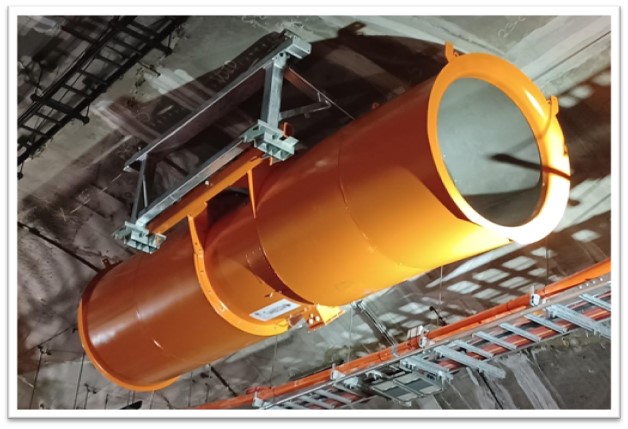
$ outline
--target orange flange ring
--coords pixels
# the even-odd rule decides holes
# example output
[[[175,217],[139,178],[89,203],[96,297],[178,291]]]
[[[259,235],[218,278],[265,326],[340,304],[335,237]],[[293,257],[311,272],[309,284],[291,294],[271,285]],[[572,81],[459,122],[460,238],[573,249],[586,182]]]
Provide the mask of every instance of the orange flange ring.
[[[450,51],[448,57],[449,62],[436,77],[430,95],[427,118],[429,143],[434,155],[434,161],[441,178],[453,201],[470,221],[499,233],[519,243],[525,244],[535,242],[547,235],[560,222],[563,212],[552,207],[564,207],[568,200],[570,185],[570,172],[569,161],[562,131],[555,115],[559,111],[556,97],[547,100],[532,80],[511,63],[495,56],[479,53],[452,55]],[[438,130],[437,123],[439,107],[445,92],[452,83],[462,78],[472,78],[482,80],[498,88],[519,108],[535,136],[543,169],[543,204],[539,207],[536,215],[525,224],[512,227],[495,224],[475,211],[458,190],[445,165],[438,141]]]

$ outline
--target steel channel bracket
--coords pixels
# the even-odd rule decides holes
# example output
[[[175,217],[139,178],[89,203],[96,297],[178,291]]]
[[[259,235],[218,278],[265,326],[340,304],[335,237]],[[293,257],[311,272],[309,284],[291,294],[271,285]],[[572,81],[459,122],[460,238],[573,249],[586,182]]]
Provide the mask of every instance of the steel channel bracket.
[[[433,350],[438,354],[444,357],[455,361],[463,365],[473,368],[482,372],[487,375],[501,379],[505,378],[506,374],[505,370],[476,359],[464,353],[459,352],[445,346],[438,346]]]
[[[300,401],[303,401],[320,407],[323,409],[333,409],[334,407],[330,404],[324,401],[319,400],[314,398],[309,395],[304,395],[299,398]]]
[[[271,99],[271,87],[277,92],[278,86],[269,85],[268,77],[273,74],[266,72],[276,69],[275,65],[281,65],[285,60],[287,54],[300,59],[309,54],[311,50],[311,45],[290,32],[285,31],[286,40],[272,52],[245,71],[233,81],[213,96],[196,111],[174,126],[163,135],[135,154],[125,164],[125,172],[135,163],[144,159],[154,150],[160,146],[180,141],[182,133],[187,134],[192,132],[197,133],[216,120],[216,114],[233,106],[233,98],[238,105],[261,87],[255,85],[248,85],[262,70],[267,74],[264,83],[264,101]],[[261,119],[271,123],[270,113],[273,110],[262,105],[262,112]]]
[[[253,398],[252,403],[252,407],[260,409],[265,409],[274,407],[275,405],[274,403],[260,399],[257,395],[257,392],[255,392]]]
[[[521,337],[529,340],[535,343],[541,342],[541,337],[533,334],[521,328],[515,326],[509,323],[503,323],[498,326],[506,331],[511,332]]]
[[[485,332],[480,331],[473,334],[473,335],[486,341],[497,345],[507,350],[513,351],[517,350],[517,346],[504,340],[494,336]]]
[[[166,239],[165,235],[159,234],[152,234],[145,228],[125,220],[124,226],[114,232],[113,237],[122,241],[127,246],[150,254],[155,252]]]
[[[344,404],[347,405],[351,404],[350,400],[344,397],[327,391],[323,389],[318,389],[320,390],[315,390],[314,393],[327,398]]]
[[[609,328],[594,320],[586,316],[563,305],[552,305],[546,309],[548,313],[551,317],[559,318],[567,321],[573,324],[609,339],[611,336]]]
[[[495,356],[490,352],[461,340],[455,340],[449,345],[452,347],[459,347],[468,351],[474,353],[487,359],[491,359]]]
[[[610,312],[611,310],[611,304],[595,296],[587,294],[582,294],[580,297],[584,300],[598,307]]]
[[[566,333],[567,329],[551,321],[539,316],[532,314],[523,316],[526,318],[540,325],[548,328],[562,335]]]
[[[268,156],[278,161],[283,161],[293,155],[298,140],[283,133],[278,127],[282,117],[281,106],[281,97],[285,70],[288,64],[289,57],[300,59],[311,53],[311,45],[290,32],[285,32],[287,39],[277,50],[247,71],[217,95],[198,111],[165,135],[136,154],[125,165],[125,169],[130,168],[131,164],[141,161],[141,166],[131,220],[113,233],[114,238],[122,240],[125,245],[147,253],[152,253],[159,249],[166,237],[161,234],[153,234],[145,227],[148,223],[213,173],[221,164],[220,159],[211,159],[202,164],[195,173],[187,177],[180,185],[159,197],[149,205],[146,196],[144,171],[149,153],[164,142],[172,140],[187,126],[192,128],[197,127],[203,116],[209,114],[219,101],[224,98],[253,76],[256,70],[263,70],[265,75],[261,117],[258,122],[246,131],[227,148],[223,149],[218,158],[224,158],[228,163],[231,155],[231,145],[242,151],[241,145],[251,144]],[[138,213],[139,202],[142,191],[144,186],[144,210]]]
[[[258,120],[257,124],[245,132],[242,136],[244,142],[252,143],[254,147],[265,153],[267,155],[279,161],[283,161],[294,155],[294,148],[298,141],[297,139],[284,135],[280,129],[271,126],[262,120]]]
[[[417,356],[410,356],[401,360],[400,363],[403,366],[412,370],[421,370],[430,373],[444,381],[450,381],[453,379],[453,375],[449,370],[449,369],[430,361],[424,359]]]
[[[250,142],[258,149],[278,161],[284,161],[294,154],[294,148],[298,140],[283,133],[278,127],[282,116],[281,107],[281,99],[285,70],[287,65],[288,55],[301,59],[311,52],[311,45],[291,34],[292,43],[283,51],[274,56],[271,61],[265,69],[265,81],[261,117],[255,125],[245,132],[242,136],[243,142]]]

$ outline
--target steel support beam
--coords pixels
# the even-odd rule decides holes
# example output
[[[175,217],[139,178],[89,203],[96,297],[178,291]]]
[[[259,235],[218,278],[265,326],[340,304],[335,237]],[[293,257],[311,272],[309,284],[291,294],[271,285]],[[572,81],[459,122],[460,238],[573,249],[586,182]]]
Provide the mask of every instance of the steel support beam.
[[[343,397],[327,391],[322,389],[318,389],[314,393],[344,404],[349,404],[352,402],[346,398]]]
[[[490,352],[483,349],[470,344],[461,340],[455,340],[449,345],[452,347],[459,347],[473,353],[477,354],[486,358],[491,359],[494,355]]]
[[[552,305],[547,308],[548,313],[553,317],[559,318],[567,321],[573,324],[609,339],[611,334],[609,328],[598,322],[582,314],[562,305]]]
[[[485,332],[478,332],[472,335],[489,342],[500,346],[508,350],[512,351],[517,350],[517,346],[501,339],[494,336]]]
[[[271,63],[265,70],[265,81],[262,108],[260,119],[272,127],[278,128],[280,116],[280,108],[283,83],[283,73],[286,63],[286,54],[282,51]]]
[[[422,371],[430,373],[439,378],[443,380],[449,380],[453,379],[453,374],[446,368],[438,364],[424,359],[417,356],[411,356],[406,358],[405,358],[400,361],[403,365],[409,368],[422,370]]]
[[[567,331],[567,329],[549,320],[539,316],[532,314],[528,314],[530,315],[525,315],[526,318],[538,324],[548,328],[557,332],[560,334],[565,334]]]
[[[505,370],[494,366],[482,361],[473,358],[464,353],[459,352],[445,346],[438,346],[433,350],[438,354],[444,357],[455,361],[461,364],[480,371],[485,374],[493,377],[502,379],[505,378],[506,374]]]
[[[595,296],[588,294],[582,294],[581,297],[584,300],[598,307],[610,312],[611,310],[611,304]]]
[[[299,400],[318,406],[324,409],[334,409],[333,405],[330,404],[325,402],[311,397],[312,396],[305,395],[301,397],[300,396]]]
[[[138,152],[125,163],[125,169],[128,169],[131,165],[144,158],[151,152],[162,146],[188,141],[192,137],[205,129],[220,117],[260,89],[264,83],[264,78],[263,74],[270,64],[274,64],[275,58],[282,53],[291,55],[297,58],[302,58],[310,53],[310,45],[288,32],[287,39],[269,54],[246,71],[220,91],[198,109],[173,127],[163,135]]]
[[[511,332],[521,337],[529,340],[533,342],[537,343],[541,341],[541,337],[540,337],[525,330],[508,323],[503,323],[498,326],[507,331]]]

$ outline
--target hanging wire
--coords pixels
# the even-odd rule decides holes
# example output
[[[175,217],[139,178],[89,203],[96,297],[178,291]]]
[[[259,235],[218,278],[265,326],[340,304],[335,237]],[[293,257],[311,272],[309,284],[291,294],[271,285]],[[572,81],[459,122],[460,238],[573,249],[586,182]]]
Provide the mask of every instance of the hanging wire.
[[[74,402],[73,409],[76,409],[76,404],[77,402],[80,385],[80,381],[81,381],[84,363],[85,357],[85,352],[83,351],[82,355],[80,371],[79,370],[79,375],[77,383],[75,397]]]
[[[550,278],[549,271],[549,253],[548,249],[549,235],[548,235],[545,240],[545,250],[546,270],[546,274],[545,285],[549,285],[549,276]]]
[[[274,348],[273,357],[271,363],[271,370],[268,385],[272,385],[272,381],[273,377],[274,369],[276,358],[277,352],[278,338],[278,334],[275,338]]]
[[[53,335],[49,338],[30,348],[26,351],[29,351],[35,348],[39,348],[41,350],[44,345],[45,344],[71,330],[77,329],[75,325],[72,325],[61,331]],[[71,332],[74,333],[75,331]]]
[[[85,396],[83,409],[87,409],[87,404],[90,391],[89,385],[85,384],[86,389],[86,393]]]
[[[354,305],[350,306],[350,317],[349,338],[349,346],[347,356],[347,362],[351,361],[352,343],[353,343],[352,338],[353,318],[354,310],[353,306]]]
[[[154,398],[155,392],[154,389],[151,393],[151,396],[149,402],[149,409],[152,409],[153,400]]]
[[[190,373],[189,380],[188,399],[188,409],[191,405],[191,401],[193,382],[193,373]]]
[[[442,295],[443,275],[443,267],[441,264],[440,270],[440,274],[439,293],[439,309],[437,315],[437,326],[441,327],[440,326],[441,318],[440,314],[442,313]]]
[[[40,354],[37,368],[35,376],[33,383],[32,391],[29,405],[29,409],[32,409],[33,402],[39,373],[40,371],[42,360],[44,353],[41,347],[39,349]]]

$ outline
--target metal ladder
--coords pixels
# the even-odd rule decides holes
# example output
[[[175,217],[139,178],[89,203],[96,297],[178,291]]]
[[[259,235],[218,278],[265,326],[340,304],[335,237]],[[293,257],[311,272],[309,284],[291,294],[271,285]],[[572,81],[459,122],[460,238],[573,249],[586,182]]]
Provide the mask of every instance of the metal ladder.
[[[491,322],[442,340],[432,341],[424,337],[420,338],[421,349],[352,374],[348,376],[332,369],[330,380],[317,386],[265,401],[255,396],[251,405],[260,409],[338,409],[347,408],[377,396],[408,406],[412,400],[437,393],[445,389],[457,371],[466,368],[477,370],[489,377],[506,378],[505,370],[493,364],[498,358],[570,333],[578,329],[583,329],[606,338],[610,338],[611,295],[610,274],[587,281],[541,302],[538,295],[531,295],[531,307],[513,314],[501,317]]]
[[[76,119],[85,124],[89,122],[89,118],[85,112],[91,103],[152,49],[159,49],[167,55],[172,52],[170,47],[162,45],[162,41],[187,19],[186,17],[164,17],[154,22],[151,28],[139,23],[136,16],[113,17],[99,37],[95,38],[82,33],[70,26],[63,26],[62,30],[90,44],[70,67],[46,89],[40,94],[31,95],[32,103],[18,119],[18,180],[23,177],[22,168],[27,159],[39,153],[47,142],[69,122]]]

